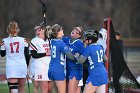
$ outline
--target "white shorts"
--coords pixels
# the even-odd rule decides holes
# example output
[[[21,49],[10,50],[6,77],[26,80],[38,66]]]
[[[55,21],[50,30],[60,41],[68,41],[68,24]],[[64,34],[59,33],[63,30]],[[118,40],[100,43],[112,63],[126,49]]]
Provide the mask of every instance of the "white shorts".
[[[25,65],[21,66],[23,65],[17,65],[15,66],[11,65],[13,66],[8,65],[7,67],[6,65],[6,76],[7,80],[9,78],[26,78],[27,74],[27,66]]]
[[[78,86],[83,86],[83,77],[79,82]]]
[[[31,67],[30,70],[29,75],[31,79],[38,81],[51,81],[48,77],[48,69],[44,68],[46,69],[42,68],[35,68]]]

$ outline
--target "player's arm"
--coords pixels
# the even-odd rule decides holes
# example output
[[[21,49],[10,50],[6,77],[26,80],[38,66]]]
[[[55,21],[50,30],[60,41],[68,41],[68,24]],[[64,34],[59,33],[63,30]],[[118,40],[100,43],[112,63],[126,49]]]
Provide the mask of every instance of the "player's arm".
[[[83,52],[81,56],[78,52],[77,54],[76,52],[75,57],[76,58],[78,63],[82,63],[83,64],[87,59],[91,51],[90,52],[89,48],[85,47],[87,48],[83,49]]]
[[[103,58],[103,62],[109,61],[108,60],[108,59],[106,55],[104,55]]]
[[[27,66],[29,66],[30,59],[31,55],[29,53],[29,48],[27,47],[25,47],[24,52],[25,57]]]
[[[6,54],[6,50],[0,50],[1,57],[4,57]]]
[[[39,53],[37,52],[38,50],[34,44],[32,42],[32,40],[29,47],[31,55],[33,58],[39,58],[47,56],[46,55],[46,53]]]
[[[78,63],[82,63],[83,64],[86,60],[88,58],[82,55],[80,56],[75,56],[75,58],[76,58]]]
[[[103,57],[103,62],[109,61],[108,60],[108,59],[105,53],[102,54],[104,54]],[[105,52],[104,49],[104,47],[100,45],[102,47],[103,51],[104,52]]]
[[[25,38],[23,38],[24,40],[24,53],[27,66],[29,66],[29,63],[31,55],[29,53],[29,49],[28,44]]]
[[[64,54],[66,55],[68,59],[75,61],[76,61],[76,59],[73,54],[69,51]]]
[[[35,50],[31,50],[31,56],[34,58],[39,58],[47,56],[46,55],[46,53],[37,53],[37,51]]]
[[[66,55],[68,59],[75,61],[76,61],[76,59],[74,55],[72,54],[67,45],[63,42],[61,42],[60,47],[61,45],[61,50],[64,54],[65,52],[65,56]]]
[[[6,54],[5,46],[4,41],[2,41],[1,46],[1,50],[0,51],[1,57],[4,57]]]

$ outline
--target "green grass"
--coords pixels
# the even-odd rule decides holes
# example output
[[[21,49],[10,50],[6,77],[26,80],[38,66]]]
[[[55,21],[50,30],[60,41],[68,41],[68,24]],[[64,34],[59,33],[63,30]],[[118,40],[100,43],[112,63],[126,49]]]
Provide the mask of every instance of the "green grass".
[[[8,93],[9,92],[8,85],[6,84],[0,84],[0,93]],[[30,84],[30,93],[34,93],[33,92],[33,86],[34,85]],[[26,84],[25,90],[26,88],[26,93],[29,93],[28,86]]]
[[[8,93],[8,88],[7,84],[0,84],[0,92],[3,93]]]
[[[6,84],[0,84],[0,93],[9,93],[8,85]],[[34,93],[33,92],[33,84],[31,82],[30,87],[30,93]],[[25,89],[26,89],[26,93],[29,93],[29,92],[28,88],[27,83]],[[55,93],[54,89],[53,92],[54,93]],[[41,93],[40,90],[39,93]]]

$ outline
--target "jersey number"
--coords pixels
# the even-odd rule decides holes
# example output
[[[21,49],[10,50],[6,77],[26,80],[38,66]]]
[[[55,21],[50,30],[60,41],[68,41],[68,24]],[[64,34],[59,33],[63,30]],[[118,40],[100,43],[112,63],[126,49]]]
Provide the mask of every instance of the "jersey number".
[[[51,52],[52,57],[55,58],[56,56],[56,46],[51,46],[52,49]]]
[[[38,79],[42,79],[42,75],[38,75]]]
[[[19,53],[19,42],[12,42],[14,43],[10,43],[11,53]],[[14,51],[14,49],[15,49],[15,50]]]
[[[96,51],[98,58],[98,62],[102,62],[103,60],[103,50],[99,50],[101,51]]]

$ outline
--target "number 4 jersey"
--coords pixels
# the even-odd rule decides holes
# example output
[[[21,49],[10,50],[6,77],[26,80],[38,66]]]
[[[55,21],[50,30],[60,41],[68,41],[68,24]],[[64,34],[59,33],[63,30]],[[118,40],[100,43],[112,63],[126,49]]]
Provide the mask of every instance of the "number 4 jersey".
[[[25,38],[19,37],[20,36],[12,37],[9,36],[9,37],[3,39],[2,42],[1,46],[1,50],[6,50],[6,65],[26,65],[26,62],[24,52],[25,47],[28,47],[28,43],[26,42]]]

